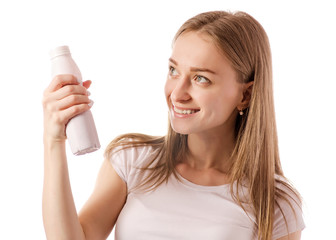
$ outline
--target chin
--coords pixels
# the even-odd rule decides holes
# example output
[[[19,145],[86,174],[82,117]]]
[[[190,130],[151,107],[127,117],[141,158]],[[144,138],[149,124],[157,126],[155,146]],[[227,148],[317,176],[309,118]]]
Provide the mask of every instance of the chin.
[[[171,123],[171,128],[177,133],[184,135],[187,135],[192,133],[192,131],[189,127],[185,126],[175,126],[172,124]]]

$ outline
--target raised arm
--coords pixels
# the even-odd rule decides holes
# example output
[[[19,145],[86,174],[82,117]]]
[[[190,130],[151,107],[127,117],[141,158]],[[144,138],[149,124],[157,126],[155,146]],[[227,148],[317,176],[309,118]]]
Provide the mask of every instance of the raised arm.
[[[73,75],[60,75],[55,77],[48,87],[45,91],[43,97],[44,123],[44,180],[42,205],[43,219],[46,235],[48,240],[55,239],[61,240],[66,239],[86,239],[79,221],[74,203],[70,185],[65,147],[65,125],[72,117],[85,111],[90,108],[88,96],[86,88],[89,88],[90,82],[85,82],[84,87],[79,85]]]
[[[48,240],[54,239],[61,240],[77,240],[106,239],[111,231],[122,208],[126,200],[127,192],[126,184],[114,170],[110,162],[106,159],[103,163],[97,179],[96,185],[92,195],[82,209],[79,217],[76,210],[72,194],[69,178],[68,168],[65,147],[65,125],[72,117],[85,111],[90,108],[87,90],[91,83],[88,81],[84,82],[82,86],[78,85],[75,78],[70,75],[59,75],[53,79],[50,85],[45,91],[43,99],[44,117],[44,175],[43,198],[43,219],[46,235]]]

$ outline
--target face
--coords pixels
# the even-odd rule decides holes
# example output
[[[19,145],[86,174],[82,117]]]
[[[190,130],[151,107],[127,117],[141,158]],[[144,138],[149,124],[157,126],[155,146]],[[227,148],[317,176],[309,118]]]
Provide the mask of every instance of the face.
[[[183,134],[206,133],[223,133],[223,131],[234,131],[235,120],[238,112],[237,107],[242,99],[242,84],[238,83],[236,73],[226,58],[219,50],[207,35],[195,32],[187,32],[178,37],[174,44],[171,57],[169,60],[169,70],[165,87],[165,94],[169,110],[171,125],[174,131]]]

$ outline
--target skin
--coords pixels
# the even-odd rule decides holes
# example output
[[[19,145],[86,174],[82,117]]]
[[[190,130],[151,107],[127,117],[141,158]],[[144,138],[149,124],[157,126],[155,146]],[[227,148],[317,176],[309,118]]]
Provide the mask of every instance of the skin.
[[[225,56],[221,55],[218,50],[206,36],[196,33],[185,33],[175,42],[170,60],[170,65],[165,91],[173,129],[179,133],[188,134],[188,145],[190,153],[183,163],[178,164],[176,169],[184,178],[201,185],[220,185],[228,183],[226,176],[228,159],[234,145],[233,131],[238,109],[247,108],[253,83],[243,84],[237,82],[236,75]],[[74,116],[90,109],[87,89],[92,85],[90,81],[83,82],[83,86],[79,85],[73,75],[59,75],[54,78],[49,86],[45,91],[42,99],[44,114],[44,179],[42,208],[43,212],[43,220],[47,239],[75,239],[98,240],[107,238],[114,226],[118,216],[125,203],[127,195],[127,187],[124,181],[117,174],[108,160],[104,161],[98,175],[94,191],[78,215],[77,214],[70,185],[65,146],[65,124]],[[173,106],[180,109],[193,109],[198,111],[192,116],[187,116],[174,112]],[[290,234],[289,240],[300,240],[300,232]],[[278,240],[288,239],[285,237]]]
[[[183,177],[196,184],[210,186],[228,184],[228,179],[227,174],[230,155],[234,147],[234,126],[239,110],[247,108],[250,100],[253,82],[247,83],[241,83],[237,81],[237,75],[227,59],[213,43],[209,37],[203,34],[196,32],[188,32],[181,35],[175,42],[169,64],[169,72],[165,88],[165,94],[170,114],[171,126],[177,132],[184,134],[188,134],[188,147],[190,153],[185,161],[177,165],[176,169]],[[301,231],[299,231],[277,240],[299,240],[301,237]],[[196,110],[198,111],[190,115],[180,114],[181,109],[186,110]]]
[[[184,134],[188,134],[188,146],[190,153],[185,161],[177,166],[177,170],[182,176],[195,183],[202,185],[220,185],[228,183],[227,173],[229,160],[230,155],[234,147],[235,142],[234,135],[234,128],[239,109],[244,109],[248,106],[252,83],[244,84],[237,81],[237,74],[227,59],[218,49],[207,36],[199,33],[189,32],[180,36],[175,42],[169,64],[169,72],[165,88],[165,93],[167,102],[170,112],[170,116],[172,128],[177,132]],[[176,112],[175,108],[180,109],[198,109],[196,113],[188,115],[181,115]]]
[[[83,86],[78,84],[74,76],[68,75],[59,75],[54,78],[44,93],[42,102],[44,113],[44,180],[42,206],[43,220],[47,239],[77,239],[96,239],[106,239],[111,231],[120,212],[125,202],[127,192],[126,185],[120,178],[107,160],[104,161],[98,176],[95,188],[91,196],[78,215],[75,207],[70,185],[65,146],[65,125],[72,117],[85,111],[90,109],[87,89],[91,83],[90,81],[83,82]]]

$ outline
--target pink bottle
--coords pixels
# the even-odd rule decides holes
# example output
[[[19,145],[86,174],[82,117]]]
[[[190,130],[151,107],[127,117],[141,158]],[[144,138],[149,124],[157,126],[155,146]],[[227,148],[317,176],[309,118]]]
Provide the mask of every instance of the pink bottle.
[[[69,121],[66,127],[66,134],[72,151],[74,155],[81,155],[95,151],[99,149],[100,145],[94,121],[92,114],[90,110],[76,116]],[[57,75],[64,74],[72,74],[77,78],[78,82],[82,84],[82,77],[79,69],[73,59],[72,59],[70,51],[68,46],[60,46],[50,51],[51,62],[52,78]]]

